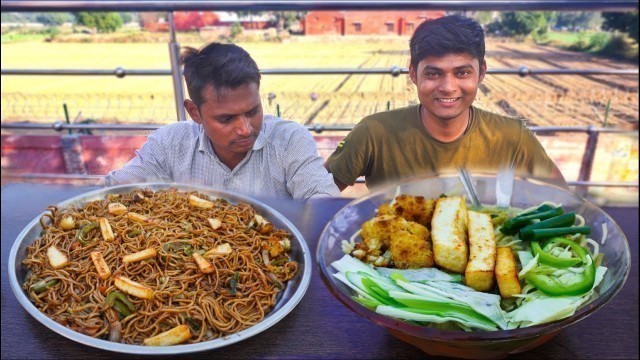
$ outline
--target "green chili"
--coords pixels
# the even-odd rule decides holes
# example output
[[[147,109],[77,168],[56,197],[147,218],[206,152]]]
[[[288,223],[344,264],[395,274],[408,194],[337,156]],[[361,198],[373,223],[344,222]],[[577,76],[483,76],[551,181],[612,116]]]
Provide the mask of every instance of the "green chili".
[[[533,220],[544,220],[558,216],[562,215],[564,213],[563,208],[559,207],[557,208],[551,208],[550,210],[531,213],[532,214],[527,213],[527,215],[521,215],[513,218],[506,221],[500,229],[500,232],[507,235],[515,235],[522,228],[526,226],[531,225]]]
[[[230,291],[231,294],[234,295],[236,294],[237,285],[239,278],[239,273],[237,272],[235,272],[233,278],[231,278],[230,283],[231,288]]]
[[[142,232],[141,231],[136,229],[137,230],[132,230],[127,233],[127,236],[130,237],[134,237],[140,235]]]
[[[92,222],[86,225],[85,225],[81,228],[77,234],[77,238],[80,243],[84,245],[87,245],[91,243],[94,239],[87,239],[87,237],[90,232],[98,227],[98,223]]]
[[[525,275],[525,279],[539,290],[546,294],[554,296],[573,295],[581,295],[591,290],[595,281],[595,266],[593,260],[587,250],[575,242],[565,239],[568,242],[562,242],[571,247],[571,249],[580,259],[584,265],[581,273],[575,273],[567,280],[561,281],[559,277],[552,274],[545,274],[534,270],[530,271]]]
[[[49,281],[43,280],[38,282],[30,286],[30,289],[34,292],[39,294],[45,291],[58,283],[58,279],[54,279]]]
[[[189,256],[190,255],[194,252],[194,249],[192,245],[185,245],[187,246],[183,246],[183,250],[185,254]]]
[[[566,268],[574,266],[581,263],[583,261],[579,258],[572,257],[566,258],[562,258],[554,255],[547,251],[551,246],[552,244],[559,243],[565,245],[569,245],[568,242],[575,243],[568,239],[560,237],[554,237],[545,242],[544,246],[541,249],[539,242],[535,240],[531,242],[531,248],[533,256],[538,255],[538,261],[541,263],[552,266],[558,268]]]
[[[575,222],[575,213],[567,213],[562,215],[556,216],[528,225],[524,227],[519,230],[520,238],[524,240],[533,240],[522,235],[524,234],[530,234],[530,231],[536,229],[545,229],[567,227],[572,226]]]
[[[113,307],[124,317],[126,317],[132,314],[132,313],[129,309],[124,303],[119,300],[121,299],[116,299],[114,302]]]
[[[589,235],[591,231],[590,226],[572,226],[568,227],[564,227],[544,229],[533,229],[525,231],[521,231],[520,236],[523,240],[533,241],[547,238],[565,236],[565,235],[582,234]]]
[[[194,332],[199,332],[201,327],[199,323],[187,315],[184,315],[183,313],[183,317],[188,324],[196,331]]]
[[[120,312],[115,305],[118,301],[125,306],[130,314],[136,311],[135,305],[128,299],[126,295],[119,291],[115,290],[109,293],[106,298],[106,303],[110,306],[116,307],[116,309]]]

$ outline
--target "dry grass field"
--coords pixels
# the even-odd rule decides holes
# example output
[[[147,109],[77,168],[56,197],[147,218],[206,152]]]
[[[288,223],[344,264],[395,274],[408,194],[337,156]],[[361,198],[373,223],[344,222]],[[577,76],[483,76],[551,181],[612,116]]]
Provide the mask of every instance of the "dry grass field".
[[[128,76],[122,79],[109,76],[3,76],[1,94],[2,122],[20,121],[50,123],[64,119],[63,104],[67,104],[71,121],[91,119],[101,123],[141,123],[166,124],[176,120],[171,76]],[[604,125],[606,104],[611,103],[607,120],[608,125],[637,129],[639,96],[637,76],[543,75],[522,77],[511,75],[487,75],[475,104],[486,109],[524,119],[532,126],[565,126]],[[384,75],[264,75],[261,86],[265,112],[275,114],[279,108],[282,117],[306,124],[355,124],[366,115],[389,108],[395,108],[417,103],[415,89],[405,74],[395,77]],[[408,38],[343,38],[300,37],[280,43],[252,42],[239,44],[251,53],[262,69],[288,68],[388,68],[409,66]],[[167,43],[71,43],[22,42],[1,44],[2,69],[40,68],[57,69],[114,69],[119,66],[128,69],[170,69]],[[638,69],[637,65],[609,60],[553,48],[488,38],[486,57],[489,69],[528,67],[532,69]],[[638,136],[616,136],[603,134],[600,139],[592,180],[637,181]],[[543,144],[570,181],[576,179],[586,139],[586,135],[569,133],[540,137]],[[270,103],[268,93],[276,94]],[[181,43],[197,47],[203,44]]]

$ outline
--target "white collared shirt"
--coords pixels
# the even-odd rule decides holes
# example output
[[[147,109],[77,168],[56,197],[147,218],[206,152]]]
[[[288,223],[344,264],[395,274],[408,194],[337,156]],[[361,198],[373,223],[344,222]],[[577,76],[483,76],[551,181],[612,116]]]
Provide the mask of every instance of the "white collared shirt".
[[[178,122],[162,127],[152,133],[142,147],[136,151],[136,156],[121,168],[107,174],[105,181],[109,185],[128,183],[157,182],[174,182],[208,186],[220,190],[230,191],[257,197],[306,199],[317,196],[339,196],[340,192],[323,165],[323,159],[318,155],[315,141],[307,129],[295,122],[283,120],[271,115],[266,115],[260,132],[253,147],[235,168],[231,170],[216,156],[211,144],[202,126],[190,120]]]

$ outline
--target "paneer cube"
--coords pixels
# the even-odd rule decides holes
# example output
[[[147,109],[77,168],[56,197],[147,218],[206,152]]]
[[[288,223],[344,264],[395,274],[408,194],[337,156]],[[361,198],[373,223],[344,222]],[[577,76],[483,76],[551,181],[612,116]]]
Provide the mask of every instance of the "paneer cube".
[[[182,324],[160,334],[143,340],[144,345],[149,346],[167,346],[174,345],[182,343],[190,338],[191,334],[189,329],[187,325]]]
[[[117,276],[114,281],[114,285],[120,290],[130,295],[143,299],[150,300],[154,298],[154,293],[152,289],[146,286],[141,284],[122,276]]]
[[[111,227],[109,222],[108,219],[104,218],[99,218],[99,223],[101,231],[102,236],[105,241],[113,241],[114,239],[114,234]]]
[[[109,214],[114,215],[121,215],[127,212],[127,208],[125,205],[115,202],[117,203],[109,203],[108,206],[108,210]]]
[[[54,245],[51,245],[47,250],[47,255],[50,266],[55,269],[59,269],[69,264],[68,257],[62,252]]]
[[[447,270],[457,273],[464,273],[467,265],[468,257],[467,234],[467,224],[468,220],[466,203],[463,197],[459,196],[440,197],[436,204],[431,224],[431,236],[435,263],[439,266]]]
[[[207,209],[209,208],[213,208],[214,204],[213,202],[203,199],[194,195],[189,195],[188,200],[190,205],[195,207]]]
[[[468,211],[469,258],[465,272],[465,281],[466,285],[478,291],[488,291],[494,287],[496,255],[496,243],[490,214]]]
[[[521,286],[518,274],[517,266],[513,252],[510,247],[497,247],[497,252],[495,274],[501,297],[504,298],[508,298],[521,293]]]
[[[222,225],[222,221],[220,219],[216,218],[208,218],[208,221],[212,229],[215,230],[219,229]]]
[[[204,255],[205,257],[209,257],[217,255],[221,256],[225,256],[231,253],[232,251],[230,244],[226,243],[222,243],[224,244],[219,245],[205,253]]]
[[[211,273],[213,273],[215,270],[214,266],[206,260],[203,256],[198,253],[193,253],[192,255],[197,265],[201,272],[206,274]]]
[[[134,253],[123,256],[122,261],[126,263],[135,262],[145,260],[156,256],[157,252],[154,248],[150,248]]]
[[[64,230],[71,230],[75,228],[76,226],[75,222],[72,216],[70,215],[69,215],[65,217],[60,221],[60,227]]]
[[[150,222],[149,218],[147,216],[140,214],[132,212],[128,212],[127,214],[127,218],[131,220],[142,224],[146,224]]]
[[[94,265],[95,266],[99,276],[101,279],[105,280],[111,276],[111,272],[101,252],[95,251],[90,253],[91,258]]]

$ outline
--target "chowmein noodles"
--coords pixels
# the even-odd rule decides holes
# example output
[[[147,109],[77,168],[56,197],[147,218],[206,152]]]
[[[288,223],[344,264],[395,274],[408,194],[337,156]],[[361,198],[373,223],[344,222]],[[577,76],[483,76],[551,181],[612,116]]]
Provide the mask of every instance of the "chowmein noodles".
[[[128,193],[107,195],[107,199],[92,201],[80,206],[63,209],[51,205],[40,220],[43,230],[40,236],[27,250],[27,256],[23,263],[30,269],[23,287],[37,308],[53,320],[69,328],[89,336],[127,344],[168,345],[206,341],[241,331],[261,321],[275,305],[278,294],[296,273],[298,264],[289,259],[290,233],[275,227],[249,204],[234,204],[222,199],[211,199],[194,191],[140,189]],[[183,330],[181,336],[171,332],[177,329]]]

